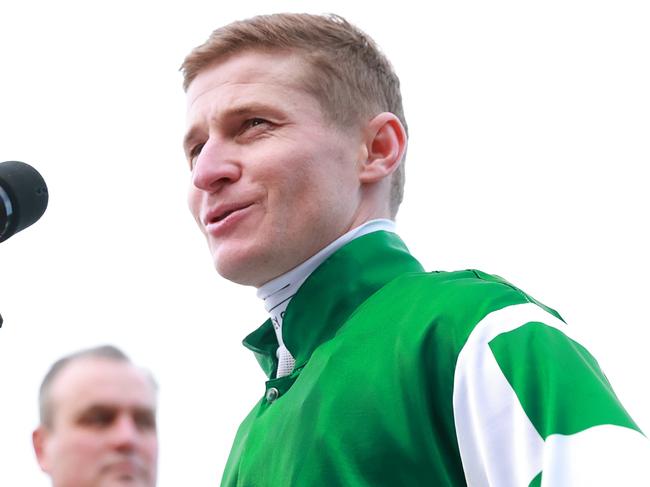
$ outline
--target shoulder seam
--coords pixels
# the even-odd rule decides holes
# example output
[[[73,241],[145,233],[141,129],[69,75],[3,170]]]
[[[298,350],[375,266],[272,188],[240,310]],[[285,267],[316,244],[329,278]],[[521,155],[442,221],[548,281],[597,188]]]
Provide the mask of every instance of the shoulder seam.
[[[487,279],[480,275],[479,271],[475,269],[469,269],[474,275],[478,279],[485,282],[489,282],[502,285],[507,287],[517,292],[517,294],[524,298],[527,303],[538,304],[526,293],[519,288],[515,286],[509,282],[500,278],[496,280],[491,281]]]

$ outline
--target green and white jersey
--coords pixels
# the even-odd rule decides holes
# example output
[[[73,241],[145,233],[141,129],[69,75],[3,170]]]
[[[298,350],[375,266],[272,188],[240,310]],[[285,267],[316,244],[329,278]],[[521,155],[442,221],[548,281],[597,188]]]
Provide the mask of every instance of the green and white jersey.
[[[306,280],[287,308],[282,329],[283,340],[297,362],[289,376],[275,378],[277,342],[270,320],[243,341],[252,350],[269,378],[262,398],[240,426],[222,481],[223,486],[515,486],[650,485],[647,463],[650,458],[650,444],[621,405],[595,360],[579,343],[557,313],[540,304],[504,280],[476,271],[426,273],[395,234],[377,231],[354,240],[334,253]]]
[[[465,476],[469,485],[627,486],[650,485],[650,480],[644,466],[650,457],[647,440],[620,404],[594,358],[575,340],[566,324],[534,303],[526,303],[509,306],[490,313],[475,326],[458,357],[454,382],[454,419]]]

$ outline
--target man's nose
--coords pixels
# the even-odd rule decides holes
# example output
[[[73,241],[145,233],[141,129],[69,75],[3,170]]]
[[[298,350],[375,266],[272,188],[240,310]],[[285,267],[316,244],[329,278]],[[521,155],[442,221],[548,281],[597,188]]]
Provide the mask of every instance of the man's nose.
[[[122,451],[130,451],[134,449],[141,434],[135,421],[130,415],[122,415],[115,420],[110,432],[110,437],[111,445],[115,448]]]
[[[192,172],[192,183],[197,188],[210,193],[217,192],[223,186],[236,181],[241,177],[241,165],[237,157],[237,150],[225,143],[220,143],[216,140],[210,139],[206,143],[196,158]]]

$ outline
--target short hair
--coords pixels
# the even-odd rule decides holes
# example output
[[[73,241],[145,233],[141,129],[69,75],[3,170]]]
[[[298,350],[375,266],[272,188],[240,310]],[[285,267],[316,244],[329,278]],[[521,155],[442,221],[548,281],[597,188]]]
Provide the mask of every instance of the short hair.
[[[118,348],[112,345],[104,345],[86,349],[72,353],[61,358],[54,363],[46,374],[41,384],[39,391],[39,407],[40,421],[42,425],[49,427],[53,426],[53,407],[50,395],[50,390],[53,382],[60,374],[63,369],[72,362],[80,359],[91,358],[105,359],[133,364],[129,357],[122,351]],[[151,377],[152,384],[157,387],[153,377]]]
[[[200,72],[236,54],[247,51],[296,53],[311,67],[303,81],[305,90],[317,99],[329,120],[344,127],[350,127],[369,120],[379,113],[386,111],[396,115],[408,133],[407,125],[403,110],[399,79],[391,64],[373,40],[365,33],[338,15],[287,14],[261,15],[231,23],[212,32],[207,41],[190,52],[181,66],[185,91]],[[395,216],[402,200],[405,176],[403,160],[392,176],[390,199],[391,215]]]

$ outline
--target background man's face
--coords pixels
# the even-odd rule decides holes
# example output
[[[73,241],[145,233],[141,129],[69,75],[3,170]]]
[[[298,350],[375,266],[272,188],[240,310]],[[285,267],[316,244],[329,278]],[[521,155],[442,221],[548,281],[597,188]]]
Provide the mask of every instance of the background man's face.
[[[189,206],[199,226],[206,236],[218,272],[228,279],[243,284],[259,286],[296,266],[351,228],[365,221],[362,206],[361,189],[357,174],[365,150],[360,130],[336,128],[325,116],[317,100],[300,86],[305,67],[295,55],[244,52],[200,73],[188,88],[188,128],[185,150],[193,164],[192,182],[189,192]]]
[[[51,402],[53,410],[53,423],[51,428],[39,427],[43,439],[41,452],[37,454],[42,469],[51,475],[54,487],[92,487],[127,486],[152,487],[156,484],[157,440],[155,412],[156,392],[151,380],[143,371],[127,362],[96,358],[80,358],[66,365],[51,385]]]

